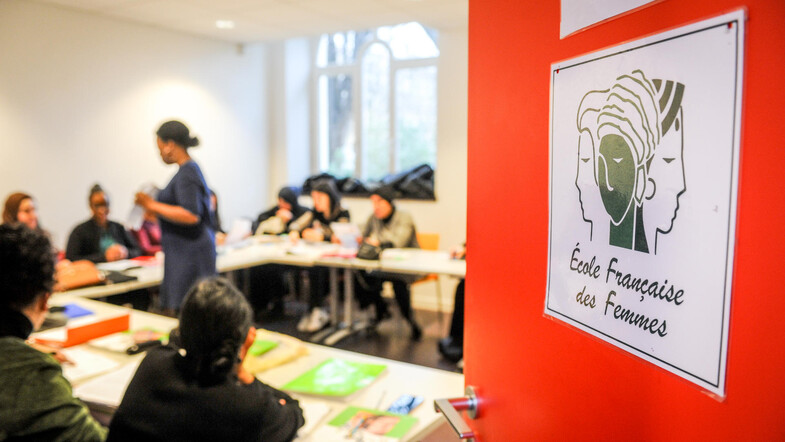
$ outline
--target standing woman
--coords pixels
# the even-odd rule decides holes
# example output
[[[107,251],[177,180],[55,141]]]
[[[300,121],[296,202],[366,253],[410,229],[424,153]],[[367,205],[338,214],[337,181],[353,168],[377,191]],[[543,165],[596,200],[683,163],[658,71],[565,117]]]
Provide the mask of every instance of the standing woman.
[[[167,121],[157,131],[157,143],[162,160],[167,164],[177,164],[180,168],[165,188],[159,192],[157,200],[142,192],[136,194],[135,203],[158,216],[161,224],[161,243],[164,254],[164,274],[161,290],[161,307],[170,314],[179,311],[183,299],[190,288],[199,280],[216,274],[216,253],[214,235],[208,188],[200,168],[190,157],[188,149],[199,145],[199,139],[190,136],[189,128],[179,121]]]

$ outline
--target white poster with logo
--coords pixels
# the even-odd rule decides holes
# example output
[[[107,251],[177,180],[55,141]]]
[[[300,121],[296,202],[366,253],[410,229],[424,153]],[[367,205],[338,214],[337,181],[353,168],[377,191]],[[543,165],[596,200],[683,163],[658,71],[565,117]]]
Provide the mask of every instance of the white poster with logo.
[[[739,11],[552,65],[549,259],[545,313],[693,382],[719,396],[724,397],[737,199],[744,29],[744,11]]]

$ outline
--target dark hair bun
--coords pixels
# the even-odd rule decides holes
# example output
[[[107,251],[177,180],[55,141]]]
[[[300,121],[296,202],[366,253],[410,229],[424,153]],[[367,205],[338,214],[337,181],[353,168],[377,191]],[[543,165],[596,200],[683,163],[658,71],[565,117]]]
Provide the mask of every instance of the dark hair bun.
[[[192,287],[184,300],[180,316],[180,339],[182,346],[186,351],[185,361],[189,372],[203,385],[213,385],[226,379],[239,362],[240,350],[253,323],[253,312],[244,295],[227,280],[218,276],[201,281]]]
[[[196,137],[191,137],[190,131],[186,125],[179,121],[175,120],[164,122],[157,131],[155,134],[165,142],[169,141],[173,141],[184,148],[194,147],[199,145],[199,139]]]
[[[212,357],[207,368],[209,374],[209,378],[217,380],[224,379],[235,365],[237,358],[238,360],[239,347],[236,342],[227,339],[222,342],[220,347],[211,355]]]

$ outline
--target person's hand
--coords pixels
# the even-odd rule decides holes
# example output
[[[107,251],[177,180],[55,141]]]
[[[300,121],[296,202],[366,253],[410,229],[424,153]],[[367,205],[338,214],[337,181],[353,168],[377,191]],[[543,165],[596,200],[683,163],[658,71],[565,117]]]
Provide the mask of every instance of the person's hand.
[[[291,211],[286,209],[280,209],[276,212],[276,216],[281,219],[285,222],[289,222],[293,217],[293,215]]]
[[[114,244],[108,248],[105,253],[105,257],[107,262],[111,262],[120,260],[124,259],[128,257],[128,252],[127,248],[119,244]]]
[[[324,234],[319,230],[311,228],[307,228],[302,233],[302,238],[308,241],[315,242],[320,242],[324,240]]]
[[[220,246],[224,244],[226,240],[226,234],[221,232],[216,232],[215,235],[215,239],[216,245]]]
[[[458,246],[460,247],[455,247],[451,248],[450,253],[450,257],[453,259],[464,259],[465,257],[466,251],[465,247],[462,247]]]
[[[300,233],[298,231],[294,230],[288,233],[288,237],[291,242],[295,242],[299,241],[300,237]]]
[[[42,344],[36,342],[28,341],[28,345],[33,348],[43,353],[49,354],[55,358],[61,365],[66,364],[73,365],[74,363],[60,351],[60,349]]]
[[[55,264],[55,271],[59,271],[66,268],[70,265],[71,265],[71,261],[67,259],[63,259],[61,260]]]
[[[143,192],[136,192],[134,200],[135,204],[141,206],[146,210],[150,210],[150,204],[154,201],[151,196]]]
[[[364,239],[364,242],[370,245],[378,247],[382,244],[380,242],[377,238],[373,237],[369,237]]]

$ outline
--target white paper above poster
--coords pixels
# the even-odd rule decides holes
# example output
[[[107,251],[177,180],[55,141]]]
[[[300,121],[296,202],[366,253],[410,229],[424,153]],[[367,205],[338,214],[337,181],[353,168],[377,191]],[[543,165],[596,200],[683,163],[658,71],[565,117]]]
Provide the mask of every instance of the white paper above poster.
[[[652,3],[655,0],[561,0],[561,9],[560,38],[563,38],[579,30],[590,26],[610,18],[632,10],[648,3]]]
[[[548,279],[545,313],[572,325],[697,384],[718,396],[724,396],[737,199],[744,26],[744,11],[738,11],[551,66],[550,211]]]

